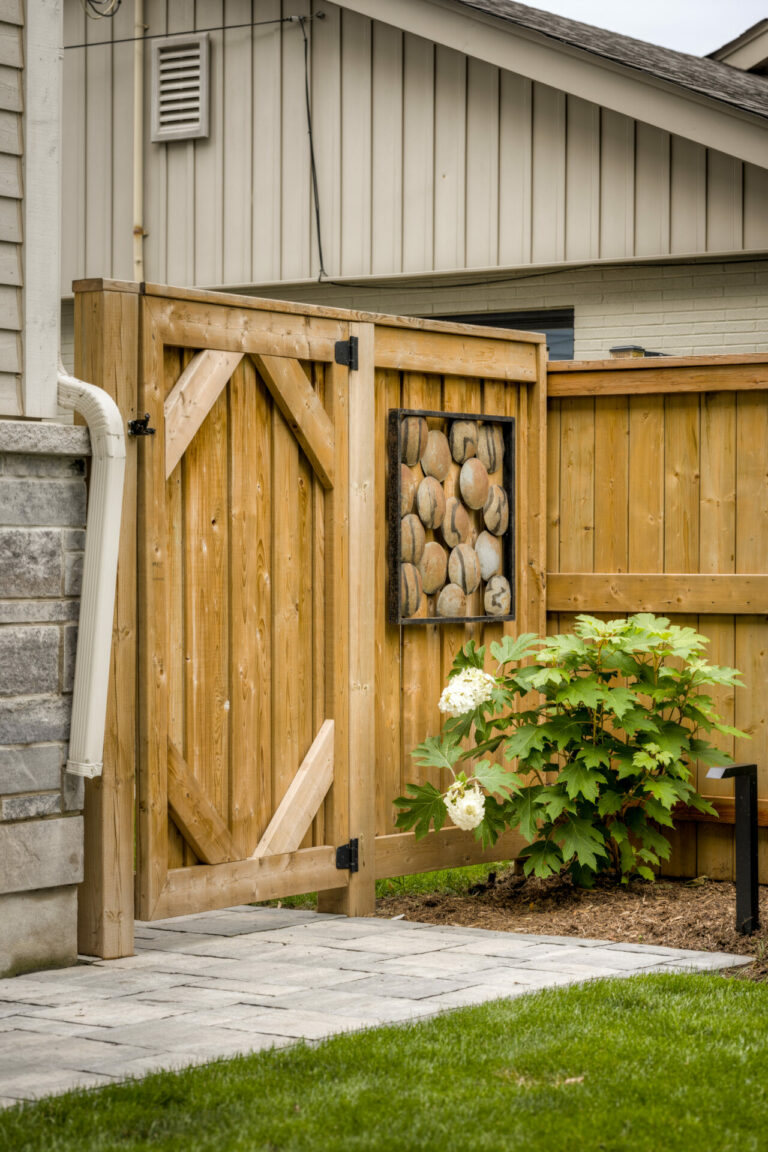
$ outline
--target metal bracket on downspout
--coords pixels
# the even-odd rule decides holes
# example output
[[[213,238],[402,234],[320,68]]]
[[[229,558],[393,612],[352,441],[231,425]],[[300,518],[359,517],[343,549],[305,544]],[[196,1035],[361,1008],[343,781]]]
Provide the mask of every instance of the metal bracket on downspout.
[[[123,420],[117,405],[104,390],[70,376],[60,367],[58,378],[58,400],[63,407],[74,409],[83,416],[89,428],[93,461],[88,504],[84,565],[72,708],[72,721],[66,771],[71,774],[91,778],[101,776],[109,674],[126,453]]]

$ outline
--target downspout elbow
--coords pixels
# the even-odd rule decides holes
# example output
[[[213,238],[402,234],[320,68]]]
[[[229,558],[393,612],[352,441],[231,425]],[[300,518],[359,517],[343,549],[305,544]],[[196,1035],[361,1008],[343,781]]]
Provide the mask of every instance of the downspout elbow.
[[[58,400],[62,406],[77,411],[87,422],[91,440],[92,462],[86,530],[86,539],[72,707],[72,721],[66,771],[71,774],[91,778],[101,775],[107,702],[126,452],[123,419],[113,399],[102,389],[72,377],[60,366],[58,377]]]

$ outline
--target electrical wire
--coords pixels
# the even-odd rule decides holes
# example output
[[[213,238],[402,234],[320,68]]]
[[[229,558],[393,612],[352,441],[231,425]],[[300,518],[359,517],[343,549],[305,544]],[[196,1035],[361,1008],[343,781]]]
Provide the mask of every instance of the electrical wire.
[[[156,39],[166,39],[171,35],[197,35],[203,32],[229,31],[239,29],[250,28],[287,23],[296,23],[300,20],[324,19],[325,13],[319,12],[313,16],[300,18],[295,16],[282,17],[274,19],[193,29],[181,32],[155,34],[120,38],[104,41],[64,45],[64,50],[85,49],[111,47],[118,44],[132,43],[138,40],[149,41]],[[90,0],[81,0],[81,4],[85,5]]]
[[[107,18],[113,18],[121,6],[122,0],[80,0],[81,6],[87,17],[92,20],[97,20]]]
[[[298,17],[304,41],[304,60],[306,113],[309,142],[310,161],[313,197],[314,203],[319,265],[318,281],[322,281],[327,275],[324,265],[321,229],[321,221],[317,174],[315,157],[311,107],[309,72],[309,42],[305,27],[305,17]]]

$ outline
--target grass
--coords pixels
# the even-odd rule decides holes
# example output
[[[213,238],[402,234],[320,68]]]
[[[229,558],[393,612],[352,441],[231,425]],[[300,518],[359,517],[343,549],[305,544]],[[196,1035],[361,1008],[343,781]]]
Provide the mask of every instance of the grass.
[[[557,989],[447,1014],[431,1021],[334,1038],[315,1047],[305,1046],[228,1061],[88,1093],[77,1093],[0,1113],[0,1148],[20,1152],[108,1152],[143,1149],[171,1152],[431,1152],[549,1152],[561,1148],[584,1152],[759,1152],[768,1140],[768,987],[685,974],[639,977]]]
[[[440,895],[465,893],[472,885],[485,882],[489,873],[503,869],[510,862],[484,864],[412,875],[388,878],[376,882],[376,899],[394,895],[402,896],[413,894],[434,893]],[[269,907],[279,904],[283,907],[298,909],[315,909],[317,905],[317,892],[265,902]]]

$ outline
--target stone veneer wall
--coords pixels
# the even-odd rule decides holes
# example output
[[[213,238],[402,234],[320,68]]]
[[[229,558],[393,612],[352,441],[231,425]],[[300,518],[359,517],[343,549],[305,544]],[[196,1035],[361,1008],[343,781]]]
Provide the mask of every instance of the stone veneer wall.
[[[83,878],[83,781],[64,773],[69,733],[86,516],[86,459],[91,452],[87,429],[53,424],[0,420],[0,977],[41,968],[74,963],[77,951],[77,885]]]

